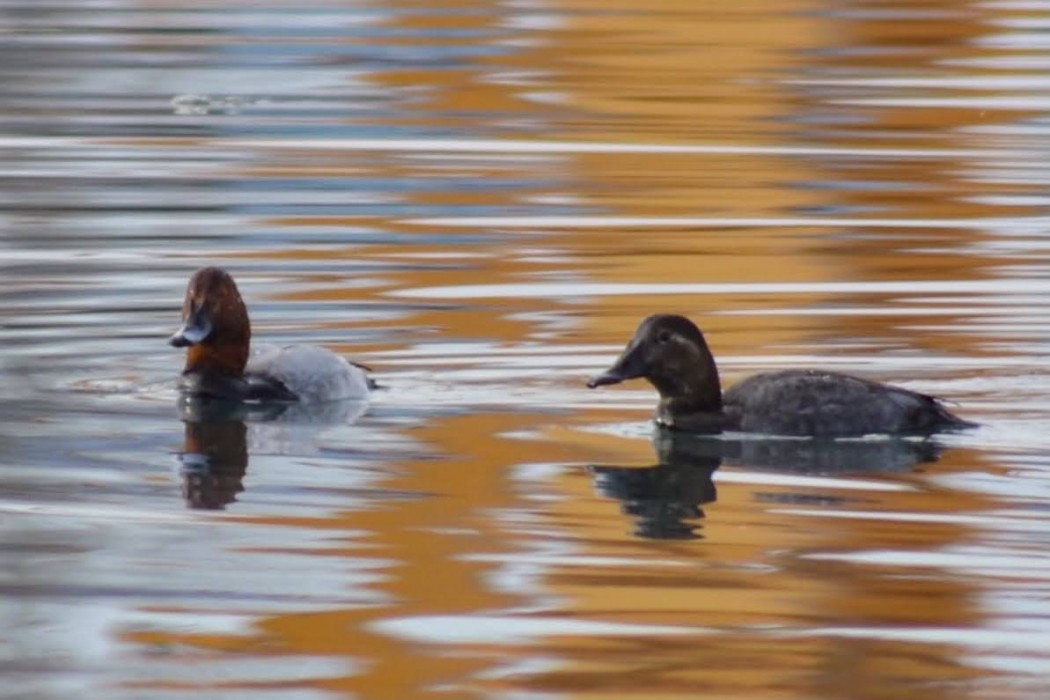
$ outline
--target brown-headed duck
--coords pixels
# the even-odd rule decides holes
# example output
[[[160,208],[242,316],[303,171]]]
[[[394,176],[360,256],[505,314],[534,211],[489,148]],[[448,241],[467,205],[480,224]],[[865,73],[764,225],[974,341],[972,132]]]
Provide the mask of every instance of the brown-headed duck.
[[[365,399],[373,386],[364,369],[321,347],[307,345],[263,346],[250,353],[251,329],[247,310],[233,278],[222,268],[206,267],[197,271],[189,280],[182,309],[183,326],[168,340],[173,347],[187,347],[186,362],[178,385],[184,395],[238,401],[274,401],[312,403]]]
[[[975,426],[949,412],[937,398],[913,391],[844,374],[810,369],[781,371],[756,375],[742,381],[722,393],[717,366],[701,331],[687,318],[676,315],[652,315],[642,321],[630,342],[611,368],[587,382],[591,388],[644,376],[661,395],[654,421],[662,427],[700,433],[716,433],[724,430],[787,436],[844,437],[872,434],[920,435]]]

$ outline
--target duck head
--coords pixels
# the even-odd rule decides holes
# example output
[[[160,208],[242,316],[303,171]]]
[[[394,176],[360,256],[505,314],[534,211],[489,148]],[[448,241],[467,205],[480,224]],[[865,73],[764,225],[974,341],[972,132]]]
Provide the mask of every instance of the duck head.
[[[684,316],[660,314],[650,316],[643,320],[620,356],[608,370],[590,379],[587,385],[591,388],[643,377],[655,387],[661,396],[661,408],[673,408],[675,412],[686,411],[714,412],[721,409],[722,403],[720,383],[716,365],[701,331]]]
[[[187,347],[187,353],[184,374],[196,373],[217,374],[239,377],[243,374],[249,353],[251,331],[247,311],[233,278],[223,269],[216,267],[206,267],[197,271],[188,282],[182,309],[183,326],[170,337],[169,342],[173,347]]]

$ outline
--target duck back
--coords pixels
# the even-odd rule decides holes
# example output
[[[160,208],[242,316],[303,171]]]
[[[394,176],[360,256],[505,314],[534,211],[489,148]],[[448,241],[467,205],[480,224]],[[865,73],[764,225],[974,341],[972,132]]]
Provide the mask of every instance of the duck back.
[[[752,376],[736,384],[724,394],[724,411],[727,429],[781,435],[825,437],[842,437],[872,434],[928,434],[942,430],[969,427],[973,424],[952,415],[936,397],[844,374],[814,370],[789,370]]]
[[[286,394],[304,403],[312,403],[367,398],[369,391],[370,383],[364,370],[341,357],[321,347],[306,345],[277,346],[263,345],[254,350],[248,361],[245,375],[248,382],[260,392],[265,393],[264,387],[270,386],[275,395],[271,396],[257,395],[252,398],[282,400]]]

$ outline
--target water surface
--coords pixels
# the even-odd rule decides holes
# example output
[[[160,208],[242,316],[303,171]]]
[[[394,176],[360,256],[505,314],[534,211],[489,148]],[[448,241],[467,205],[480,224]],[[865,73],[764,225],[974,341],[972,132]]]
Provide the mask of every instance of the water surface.
[[[179,698],[670,697],[771,698],[1035,698],[1050,692],[1050,487],[1048,193],[1047,8],[1029,2],[919,2],[605,3],[179,3],[128,0],[84,3],[4,2],[0,94],[0,337],[0,545],[4,549],[0,649],[5,697]],[[657,310],[687,313],[703,326],[728,384],[754,371],[808,365],[854,372],[942,396],[981,428],[928,442],[854,441],[830,450],[799,441],[651,439],[652,391],[642,383],[588,392],[585,377],[607,366],[643,316]],[[193,269],[219,263],[237,277],[259,339],[323,344],[373,366],[384,387],[367,407],[334,407],[319,414],[200,420],[176,411],[177,352],[165,344]]]

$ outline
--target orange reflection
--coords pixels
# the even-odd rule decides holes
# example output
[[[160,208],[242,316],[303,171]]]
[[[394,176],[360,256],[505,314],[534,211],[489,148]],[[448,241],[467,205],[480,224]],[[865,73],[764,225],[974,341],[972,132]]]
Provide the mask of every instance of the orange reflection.
[[[436,418],[410,432],[433,446],[439,458],[395,461],[386,466],[390,490],[421,495],[314,520],[273,517],[271,524],[367,532],[367,555],[390,561],[376,587],[390,604],[267,616],[250,636],[129,634],[140,642],[177,642],[232,653],[339,657],[361,665],[352,673],[303,685],[372,698],[544,691],[571,697],[830,697],[956,699],[959,683],[976,675],[962,646],[948,642],[881,640],[878,629],[979,627],[984,617],[972,579],[901,564],[869,565],[835,554],[939,551],[974,535],[950,515],[991,510],[995,501],[933,486],[921,475],[872,476],[896,488],[867,491],[836,485],[809,488],[727,481],[708,510],[701,542],[635,539],[618,502],[595,493],[594,479],[582,466],[601,461],[643,466],[652,458],[647,443],[579,436],[578,426],[618,418],[641,421],[638,411],[592,410],[554,418],[548,411],[482,412]],[[574,342],[624,343],[640,317],[655,310],[686,312],[701,319],[717,352],[730,356],[829,339],[861,338],[906,348],[968,354],[982,341],[964,333],[914,329],[892,314],[813,317],[790,311],[841,304],[894,307],[896,295],[741,294],[602,296],[569,300],[504,297],[392,302],[389,291],[568,278],[612,283],[781,282],[984,278],[987,261],[963,249],[985,233],[948,228],[928,234],[880,228],[732,225],[733,218],[779,217],[836,207],[874,217],[983,216],[995,209],[972,201],[981,187],[965,175],[966,158],[867,159],[868,135],[905,128],[938,133],[941,146],[972,146],[957,130],[972,119],[949,107],[909,118],[903,110],[870,110],[871,120],[825,141],[857,149],[857,159],[794,155],[785,150],[684,154],[566,153],[516,157],[466,155],[273,149],[270,161],[247,169],[255,177],[309,176],[399,178],[445,170],[503,186],[403,192],[405,210],[461,206],[514,214],[539,201],[569,199],[571,209],[612,215],[725,217],[727,226],[561,228],[496,231],[442,225],[413,214],[279,217],[267,223],[286,228],[386,233],[384,240],[330,251],[289,248],[276,257],[420,263],[377,273],[375,283],[356,288],[338,276],[315,278],[321,289],[291,297],[398,305],[396,347],[478,337],[512,346],[529,339],[536,323],[517,312],[559,311],[580,320]],[[484,134],[561,141],[796,145],[795,121],[831,109],[821,95],[790,87],[787,77],[832,70],[839,59],[815,57],[812,50],[854,41],[890,49],[919,28],[877,18],[845,19],[827,6],[796,2],[736,2],[729,8],[683,0],[660,5],[632,0],[603,3],[580,1],[547,7],[556,21],[523,31],[521,46],[448,69],[383,71],[368,76],[382,87],[423,87],[418,121],[443,128],[506,112],[541,136],[499,123]],[[685,635],[541,635],[526,642],[413,642],[378,629],[377,622],[434,614],[465,616],[493,612],[513,617],[682,627]],[[497,30],[504,19],[486,2],[465,2],[453,14],[391,14],[389,27]],[[923,65],[974,55],[983,16],[978,12],[938,25]],[[539,593],[507,591],[490,584],[504,562],[556,541],[562,558],[533,563]],[[528,489],[517,487],[514,472],[524,464],[558,465]],[[979,456],[956,449],[934,468],[945,471],[970,469]],[[922,318],[928,326],[957,327],[964,313],[951,308]],[[943,521],[913,527],[895,516],[909,513],[944,514]],[[880,53],[850,59],[856,69],[882,70]],[[804,186],[842,181],[886,186],[874,190]],[[530,76],[543,94],[501,78],[507,72]],[[505,670],[516,661],[546,663],[545,669]],[[539,430],[549,439],[507,438],[507,434]],[[755,310],[789,312],[760,317],[719,313]],[[350,546],[330,556],[364,556]],[[946,3],[918,3],[936,11]]]

